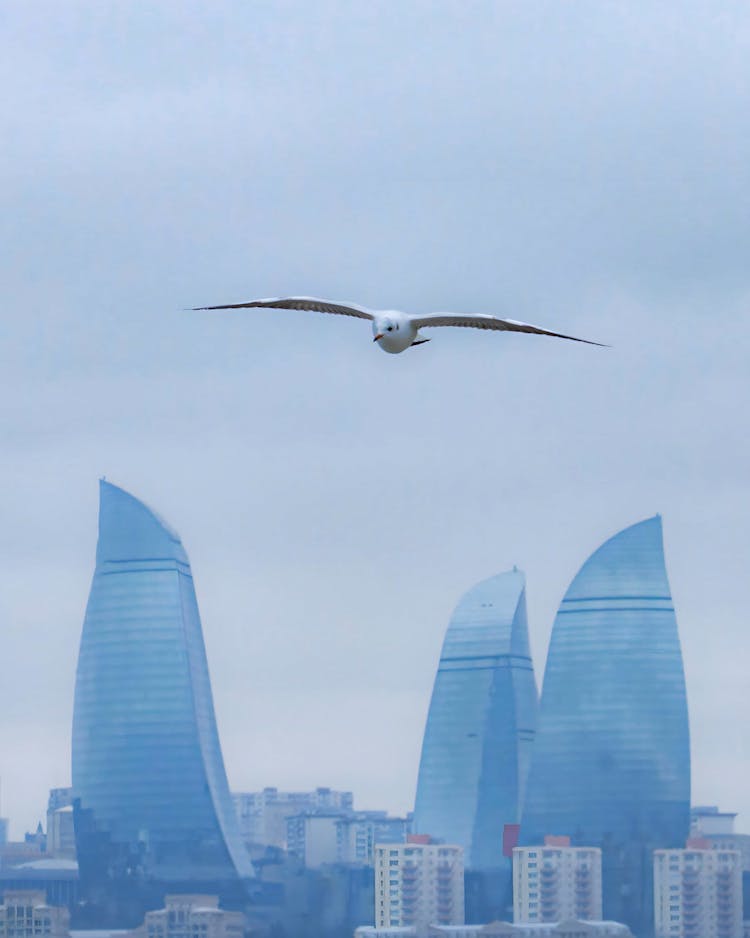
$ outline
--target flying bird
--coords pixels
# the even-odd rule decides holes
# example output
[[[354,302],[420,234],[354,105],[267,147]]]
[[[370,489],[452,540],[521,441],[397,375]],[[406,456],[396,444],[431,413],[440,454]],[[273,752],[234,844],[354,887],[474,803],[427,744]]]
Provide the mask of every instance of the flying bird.
[[[264,298],[247,302],[194,308],[194,311],[257,308],[300,310],[347,316],[372,321],[373,340],[384,351],[396,355],[409,348],[430,341],[419,332],[424,328],[444,326],[467,327],[488,330],[518,332],[550,336],[599,346],[603,344],[547,330],[530,324],[486,314],[462,314],[443,312],[414,315],[395,310],[371,310],[356,304],[345,304],[310,297]]]

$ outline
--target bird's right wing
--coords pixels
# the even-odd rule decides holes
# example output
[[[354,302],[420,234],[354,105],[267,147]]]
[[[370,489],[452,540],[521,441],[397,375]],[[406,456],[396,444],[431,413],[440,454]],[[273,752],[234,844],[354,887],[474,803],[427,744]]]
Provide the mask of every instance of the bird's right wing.
[[[274,298],[260,299],[242,303],[231,304],[194,308],[195,311],[202,310],[217,310],[251,308],[264,308],[313,311],[323,313],[349,316],[369,320],[374,319],[374,314],[366,308],[353,304],[342,304],[311,297],[289,297],[287,298]]]

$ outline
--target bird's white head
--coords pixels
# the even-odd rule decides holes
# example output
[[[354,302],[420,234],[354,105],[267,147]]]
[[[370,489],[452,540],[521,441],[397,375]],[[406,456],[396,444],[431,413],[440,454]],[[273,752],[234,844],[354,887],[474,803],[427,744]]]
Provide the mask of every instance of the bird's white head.
[[[374,339],[383,350],[390,353],[398,353],[403,351],[412,344],[416,331],[413,327],[408,316],[398,311],[387,311],[378,314],[373,320],[372,326]]]

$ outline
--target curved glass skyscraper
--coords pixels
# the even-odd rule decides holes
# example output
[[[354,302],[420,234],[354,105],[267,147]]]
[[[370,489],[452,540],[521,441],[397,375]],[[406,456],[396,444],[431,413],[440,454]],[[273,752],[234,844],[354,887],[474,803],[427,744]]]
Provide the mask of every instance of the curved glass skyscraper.
[[[163,896],[165,890],[217,893],[234,905],[244,897],[243,881],[253,876],[231,801],[216,726],[204,644],[189,561],[178,536],[149,508],[121,489],[102,480],[96,566],[84,623],[77,671],[72,742],[72,770],[77,844],[83,896],[99,921],[124,925],[141,922],[143,908]]]
[[[507,865],[502,853],[503,825],[519,822],[537,716],[537,695],[528,641],[524,574],[515,570],[484,580],[463,596],[452,616],[443,645],[425,730],[417,789],[414,820],[415,830],[464,847],[466,868],[480,871],[504,869]]]
[[[651,852],[654,848],[683,846],[689,830],[690,766],[687,702],[679,637],[663,553],[661,518],[656,516],[628,528],[611,538],[586,561],[566,592],[554,624],[544,680],[539,723],[522,822],[521,841],[528,845],[542,842],[544,835],[570,835],[573,844],[603,847],[604,916],[628,923],[639,936],[651,932]]]

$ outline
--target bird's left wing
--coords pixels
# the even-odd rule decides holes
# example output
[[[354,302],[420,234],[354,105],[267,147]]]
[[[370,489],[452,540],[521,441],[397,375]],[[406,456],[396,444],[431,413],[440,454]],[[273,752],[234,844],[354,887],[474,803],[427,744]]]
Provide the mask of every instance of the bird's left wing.
[[[314,311],[323,313],[343,315],[370,320],[374,319],[374,314],[365,308],[354,304],[342,304],[311,297],[289,297],[287,298],[274,298],[260,299],[242,303],[231,304],[194,308],[195,311],[202,310],[216,310],[250,308],[265,308]]]
[[[460,314],[439,312],[412,318],[412,323],[418,329],[434,326],[444,326],[465,327],[489,330],[518,332],[550,336],[600,346],[604,344],[551,331],[530,324],[508,319],[504,319],[486,314]]]

